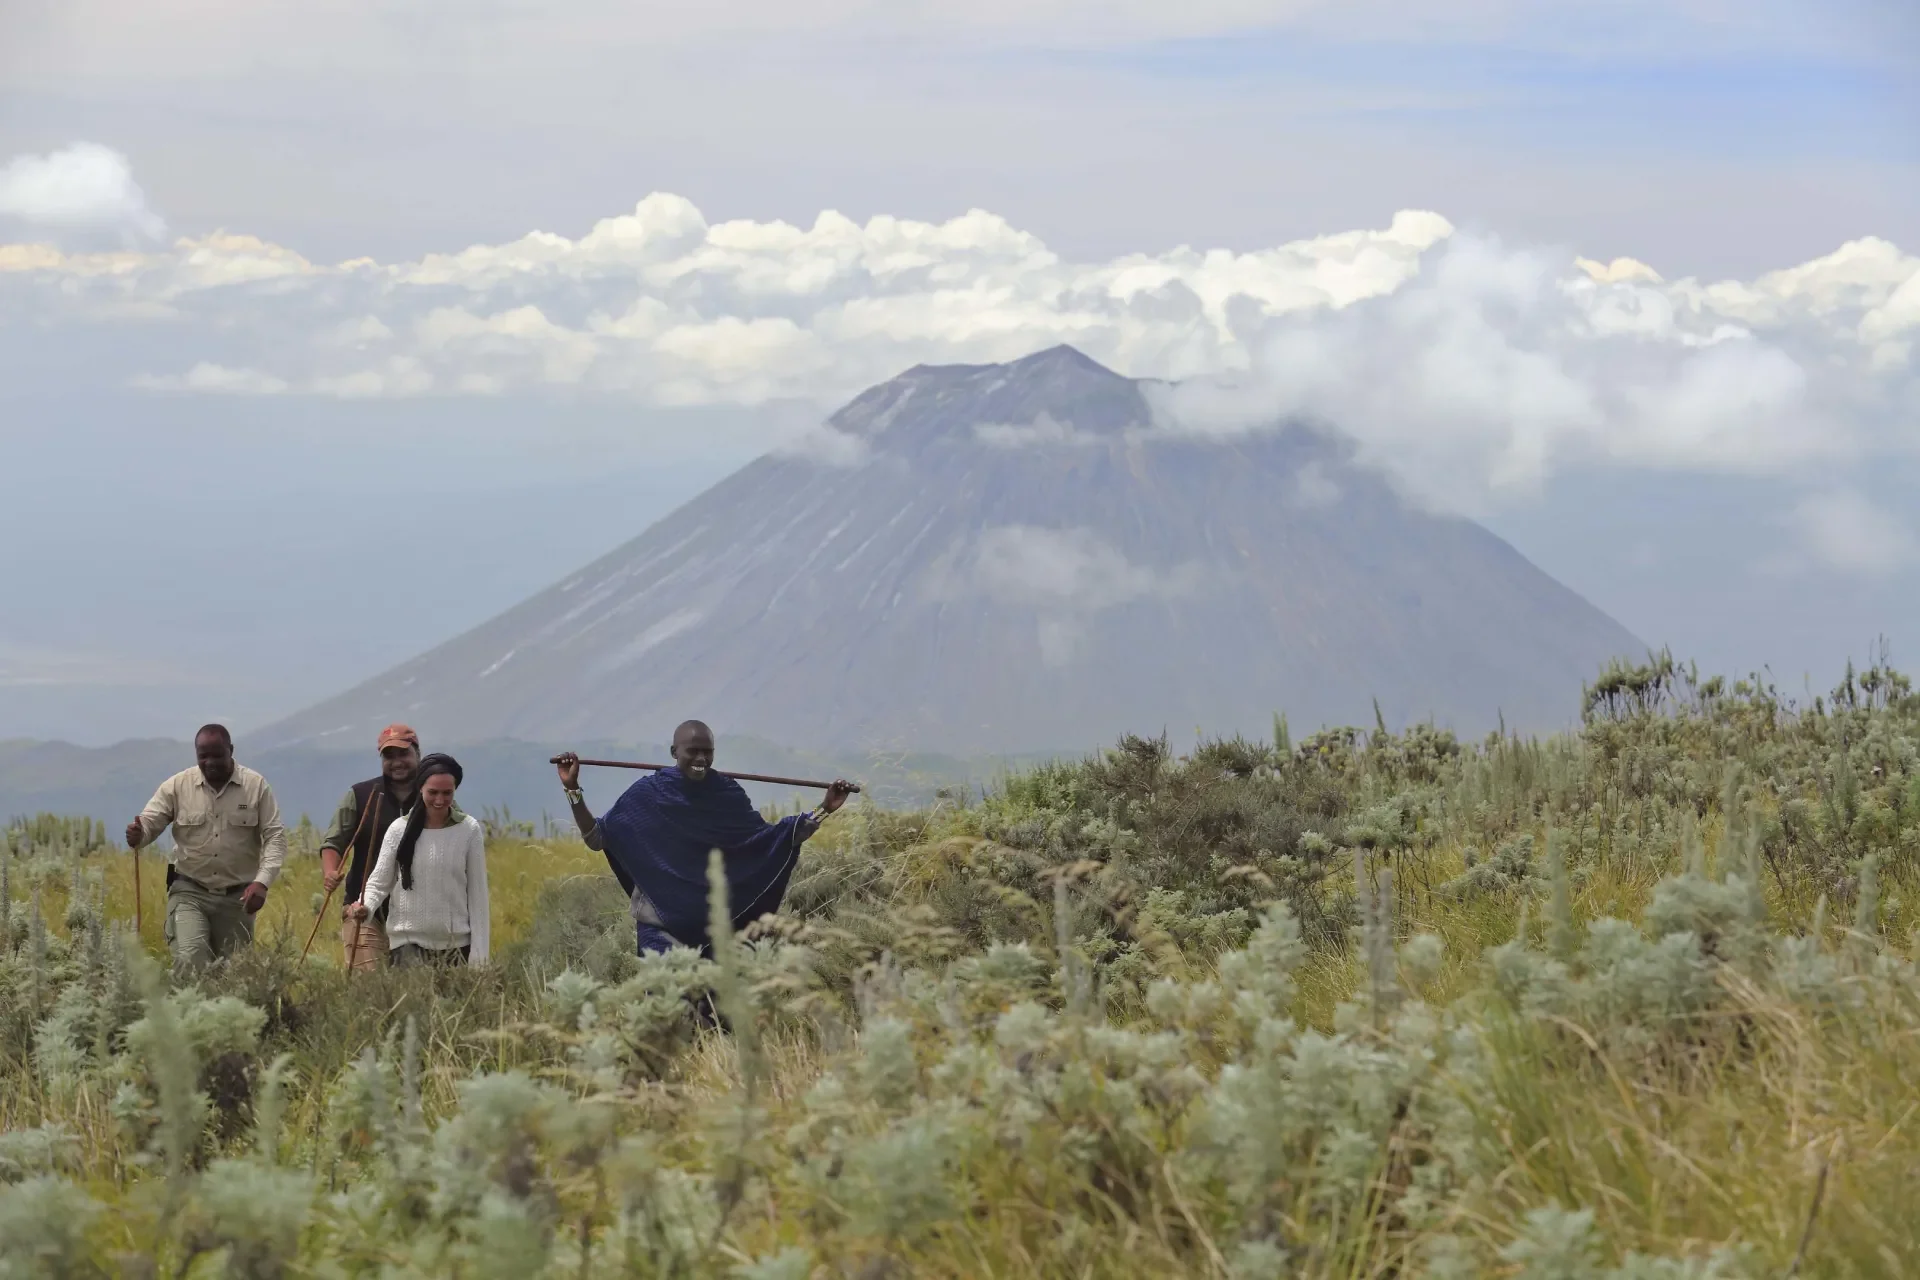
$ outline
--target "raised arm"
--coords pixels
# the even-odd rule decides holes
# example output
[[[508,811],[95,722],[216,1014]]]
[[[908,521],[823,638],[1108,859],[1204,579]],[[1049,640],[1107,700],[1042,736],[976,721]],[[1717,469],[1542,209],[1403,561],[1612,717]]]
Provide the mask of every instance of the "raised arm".
[[[589,849],[602,850],[603,843],[597,820],[588,808],[578,784],[580,761],[576,753],[564,752],[557,759],[557,771],[568,799],[570,811],[583,838]]]
[[[571,813],[587,847],[603,853],[610,869],[623,890],[630,898],[635,887],[631,879],[605,846],[603,834],[597,820],[585,803],[584,796],[578,785],[580,761],[575,753],[567,752],[558,756],[557,769],[568,799]]]
[[[467,883],[470,932],[469,965],[486,965],[490,954],[490,904],[485,853],[485,834],[480,824],[469,819],[469,840],[467,860]]]
[[[852,793],[853,786],[843,779],[836,779],[829,788],[820,806],[809,812],[798,816],[796,823],[798,838],[804,840],[816,833],[824,823],[826,818],[840,809]]]

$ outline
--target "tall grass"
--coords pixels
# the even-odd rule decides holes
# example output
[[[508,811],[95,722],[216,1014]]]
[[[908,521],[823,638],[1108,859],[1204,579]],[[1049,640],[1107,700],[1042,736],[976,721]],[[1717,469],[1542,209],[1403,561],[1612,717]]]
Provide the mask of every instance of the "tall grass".
[[[496,838],[489,850],[499,960],[488,970],[342,975],[333,907],[310,962],[298,958],[318,905],[317,866],[298,858],[271,897],[254,950],[196,986],[169,991],[158,964],[161,868],[143,858],[146,934],[130,938],[130,861],[90,826],[43,818],[9,834],[0,966],[0,1275],[755,1276],[1196,1275],[1638,1277],[1911,1274],[1920,1264],[1920,1227],[1907,1207],[1920,1153],[1920,977],[1907,948],[1920,855],[1920,697],[1881,664],[1804,707],[1759,682],[1703,681],[1664,658],[1596,681],[1582,732],[1542,742],[1460,742],[1432,729],[1212,741],[1182,760],[1151,739],[1015,777],[981,804],[847,811],[808,847],[785,913],[698,957],[635,958],[624,903],[599,858],[573,841]],[[711,991],[733,1033],[711,1030],[697,1009]]]

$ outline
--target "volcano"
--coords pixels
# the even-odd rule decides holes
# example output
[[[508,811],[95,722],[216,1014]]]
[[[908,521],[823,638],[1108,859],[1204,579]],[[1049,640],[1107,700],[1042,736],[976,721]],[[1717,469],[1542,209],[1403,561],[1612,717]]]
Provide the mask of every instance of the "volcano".
[[[255,746],[358,744],[402,718],[435,743],[662,741],[681,718],[701,717],[726,734],[841,748],[997,752],[1090,748],[1128,732],[1269,732],[1275,712],[1301,727],[1427,720],[1471,734],[1494,724],[1547,731],[1575,720],[1582,687],[1608,659],[1645,650],[1630,633],[1478,524],[1411,505],[1335,436],[1295,424],[1208,438],[1156,421],[1154,386],[1121,376],[1065,346],[1001,365],[918,366],[857,396],[811,436],[747,465],[622,546],[487,623],[251,737]]]

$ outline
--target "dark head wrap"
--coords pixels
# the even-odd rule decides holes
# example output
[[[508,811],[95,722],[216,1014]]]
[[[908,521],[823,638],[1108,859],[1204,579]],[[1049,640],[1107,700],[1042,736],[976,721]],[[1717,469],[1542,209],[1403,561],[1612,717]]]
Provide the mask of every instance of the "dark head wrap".
[[[440,774],[447,774],[453,776],[457,788],[464,780],[463,769],[456,759],[447,754],[436,752],[424,756],[416,766],[415,775],[423,783],[426,778]]]
[[[416,794],[416,800],[408,814],[396,855],[401,886],[410,891],[413,887],[412,867],[419,836],[426,824],[427,808],[423,800]],[[457,760],[447,754],[435,752],[422,758],[416,769],[417,787],[423,790],[428,779],[442,774],[451,776],[457,788],[464,781],[464,772]]]

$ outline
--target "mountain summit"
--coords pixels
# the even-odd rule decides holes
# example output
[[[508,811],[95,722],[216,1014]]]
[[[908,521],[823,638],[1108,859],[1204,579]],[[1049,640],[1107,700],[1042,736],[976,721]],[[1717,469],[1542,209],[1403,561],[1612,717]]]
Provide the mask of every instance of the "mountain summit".
[[[1032,427],[1046,423],[1107,437],[1148,425],[1151,415],[1141,384],[1109,370],[1070,346],[1060,345],[1007,364],[918,366],[861,394],[828,420],[831,427],[875,443],[896,447],[903,439],[912,443],[970,437],[983,429],[991,440],[995,428]]]
[[[982,752],[1094,747],[1124,732],[1266,731],[1276,710],[1300,727],[1372,721],[1374,700],[1394,723],[1431,717],[1469,733],[1492,724],[1550,728],[1576,716],[1580,687],[1610,657],[1642,648],[1629,633],[1476,524],[1414,509],[1335,441],[1297,426],[1207,440],[1158,426],[1143,385],[1063,345],[1002,365],[917,367],[852,399],[810,442],[754,461],[606,556],[498,617],[374,679],[251,737],[253,747],[359,742],[400,718],[443,745],[507,738],[537,741],[660,741],[683,717],[786,744]]]

